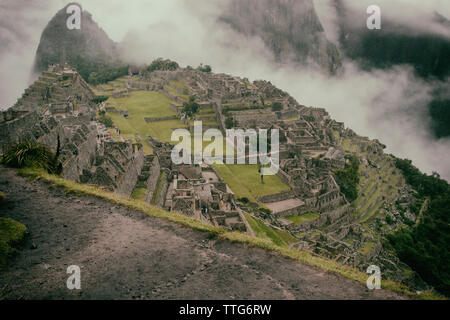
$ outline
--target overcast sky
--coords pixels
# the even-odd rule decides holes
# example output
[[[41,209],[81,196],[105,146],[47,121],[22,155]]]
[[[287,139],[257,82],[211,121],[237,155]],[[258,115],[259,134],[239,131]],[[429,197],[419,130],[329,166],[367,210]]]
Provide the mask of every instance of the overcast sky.
[[[296,98],[301,104],[326,108],[336,120],[341,121],[361,135],[379,139],[388,146],[388,151],[398,156],[413,159],[416,165],[430,173],[435,169],[450,180],[450,169],[447,164],[450,153],[450,144],[448,140],[435,141],[430,138],[427,129],[428,120],[426,106],[430,98],[430,86],[415,78],[408,67],[400,67],[390,70],[368,73],[360,70],[350,62],[345,62],[345,73],[339,78],[330,78],[312,70],[300,70],[293,66],[278,66],[271,63],[271,55],[259,39],[245,39],[228,28],[217,23],[217,17],[226,5],[226,0],[79,0],[83,8],[91,13],[96,21],[114,41],[125,44],[127,57],[137,62],[148,63],[158,57],[172,58],[183,66],[204,63],[211,64],[215,72],[225,72],[254,80],[263,79],[270,81]],[[54,14],[69,2],[60,0],[0,0],[0,107],[10,107],[29,85],[30,73],[41,33]],[[420,31],[444,32],[430,22],[433,11],[437,11],[448,18],[450,13],[450,0],[423,1],[409,0],[376,0],[382,9],[382,14],[391,19],[395,19]],[[315,4],[320,18],[331,39],[335,30],[335,14],[329,4],[329,0],[316,0]],[[362,0],[343,0],[351,5],[359,19],[366,17],[366,5],[376,1]]]

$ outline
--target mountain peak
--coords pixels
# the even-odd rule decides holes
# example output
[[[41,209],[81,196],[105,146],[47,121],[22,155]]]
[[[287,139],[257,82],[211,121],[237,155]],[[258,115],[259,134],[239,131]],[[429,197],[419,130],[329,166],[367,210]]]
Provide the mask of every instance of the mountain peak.
[[[282,63],[294,61],[293,62],[305,65],[312,61],[322,69],[332,74],[336,73],[341,67],[341,61],[340,54],[336,46],[328,40],[317,14],[312,0],[232,0],[226,13],[221,17],[222,21],[228,24],[236,31],[247,36],[255,36],[260,37],[269,49],[274,53],[276,60]]]
[[[92,15],[88,11],[82,10],[81,15],[81,28],[70,30],[67,26],[67,20],[72,15],[67,13],[67,8],[71,5],[77,5],[81,7],[78,3],[73,2],[58,11],[48,24],[42,33],[36,56],[34,67],[34,72],[41,72],[47,69],[49,65],[59,63],[64,55],[66,61],[80,70],[82,75],[83,66],[95,63],[103,65],[113,63],[118,61],[117,46],[115,42],[110,39],[106,33],[93,19]]]

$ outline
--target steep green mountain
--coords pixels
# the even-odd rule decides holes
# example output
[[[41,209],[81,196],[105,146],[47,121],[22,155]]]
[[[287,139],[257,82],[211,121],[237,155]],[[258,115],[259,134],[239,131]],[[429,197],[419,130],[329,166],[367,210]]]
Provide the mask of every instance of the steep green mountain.
[[[448,296],[450,293],[450,272],[448,268],[450,264],[450,252],[447,247],[450,241],[450,185],[445,181],[440,179],[437,175],[429,176],[423,174],[410,163],[412,161],[396,159],[396,166],[401,170],[407,181],[416,191],[416,198],[424,204],[421,210],[417,206],[415,211],[419,213],[419,218],[417,222],[409,228],[401,228],[395,233],[387,236],[389,243],[395,250],[399,258],[410,266],[419,273],[424,280],[431,284],[438,290]]]
[[[328,40],[317,14],[312,0],[290,0],[286,1],[274,0],[232,0],[227,11],[222,15],[221,20],[243,35],[251,37],[260,37],[275,56],[278,62],[292,61],[301,65],[316,64],[331,74],[335,74],[342,65],[341,60],[343,56],[355,61],[365,70],[390,68],[396,65],[412,65],[417,76],[433,84],[441,82],[438,86],[442,86],[450,74],[450,39],[434,33],[419,33],[407,26],[383,17],[383,28],[374,32],[366,28],[366,16],[354,11],[345,1],[335,0],[334,4],[337,11],[337,19],[339,30],[339,49]],[[434,122],[429,126],[436,138],[449,136],[450,100],[442,94],[441,90],[435,90],[429,106],[429,113]],[[435,12],[435,22],[450,30],[450,22],[444,17]]]
[[[365,26],[365,17],[355,12],[341,0],[336,0],[335,4],[337,12],[340,35],[340,41],[341,49],[344,55],[358,62],[361,67],[367,70],[376,69],[386,69],[398,65],[411,65],[414,69],[417,76],[439,87],[444,86],[448,87],[446,80],[450,75],[450,41],[448,37],[430,32],[417,32],[409,27],[392,20],[383,17],[381,30],[368,30]],[[429,112],[433,121],[431,129],[437,138],[450,136],[450,129],[448,125],[448,119],[450,119],[450,100],[444,96],[441,89],[436,89],[433,94],[433,100],[429,106]],[[450,22],[444,17],[435,12],[434,19],[443,29],[447,28],[450,36]]]
[[[343,1],[335,0],[340,34],[340,44],[345,55],[354,60],[359,61],[362,67],[369,70],[373,68],[389,68],[395,65],[408,64],[413,66],[418,76],[425,79],[436,78],[444,81],[450,74],[450,40],[442,35],[425,31],[419,32],[399,22],[383,17],[381,30],[369,30],[366,26],[366,16],[359,14],[346,5]],[[436,13],[433,19],[450,33],[449,21],[440,15]]]
[[[269,49],[273,52],[279,62],[293,61],[302,64],[306,64],[312,61],[331,74],[335,74],[341,66],[340,54],[336,46],[327,39],[322,25],[316,13],[312,0],[293,0],[283,1],[261,0],[232,0],[226,13],[221,17],[222,21],[228,24],[237,31],[247,36],[256,36],[261,38]]]
[[[57,13],[51,20],[43,31],[36,54],[34,67],[34,71],[38,73],[46,70],[50,64],[60,63],[62,59],[77,69],[82,77],[87,81],[93,84],[101,83],[112,80],[127,73],[128,69],[126,65],[120,61],[118,54],[117,44],[112,41],[93,19],[91,14],[86,11],[82,11],[81,18],[81,29],[68,30],[67,25],[67,19],[71,16],[66,13],[67,6]]]

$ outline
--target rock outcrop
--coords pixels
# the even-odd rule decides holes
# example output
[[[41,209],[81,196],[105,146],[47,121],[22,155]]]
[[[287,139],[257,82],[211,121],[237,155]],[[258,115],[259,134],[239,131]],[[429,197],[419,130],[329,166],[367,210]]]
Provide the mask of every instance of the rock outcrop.
[[[342,67],[340,54],[336,46],[328,40],[317,14],[312,0],[240,0],[232,0],[227,11],[220,19],[239,32],[250,37],[256,36],[261,38],[269,49],[273,52],[278,62],[294,62],[304,65],[312,62],[330,74],[334,74]]]
[[[53,64],[60,63],[62,59],[77,69],[80,74],[87,80],[88,74],[84,74],[87,69],[92,69],[92,65],[96,65],[103,66],[113,64],[118,62],[117,44],[111,40],[105,32],[98,25],[93,19],[91,14],[86,11],[82,11],[81,16],[81,29],[69,30],[67,26],[67,19],[71,16],[66,13],[67,6],[57,13],[51,20],[43,31],[37,51],[33,70],[37,73],[47,70],[48,66]]]

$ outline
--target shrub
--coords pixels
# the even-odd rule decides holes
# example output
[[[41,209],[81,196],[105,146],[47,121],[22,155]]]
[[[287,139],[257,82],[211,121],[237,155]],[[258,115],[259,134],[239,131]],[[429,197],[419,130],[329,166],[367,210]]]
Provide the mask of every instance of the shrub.
[[[392,225],[394,222],[392,218],[388,215],[387,215],[385,219],[387,223],[387,224]]]
[[[209,73],[213,72],[212,71],[212,67],[208,65],[206,65],[200,64],[200,66],[196,69],[202,72]]]
[[[87,76],[87,80],[90,84],[95,85],[101,84],[109,82],[126,75],[128,74],[128,66],[104,66],[104,67],[97,69],[91,69],[96,71],[93,71]]]
[[[360,180],[359,171],[359,161],[357,157],[353,156],[347,158],[350,160],[350,164],[346,164],[345,170],[337,170],[335,173],[336,177],[336,181],[340,188],[342,193],[344,194],[348,201],[352,202],[356,200],[358,196],[358,190],[357,188]]]
[[[227,117],[225,121],[226,130],[227,129],[232,129],[235,125],[235,120],[234,122],[233,118],[229,117]]]
[[[269,214],[272,214],[272,211],[269,209],[265,208],[261,208],[259,209],[261,213],[267,214],[271,215]]]
[[[168,60],[164,60],[161,58],[158,59],[153,61],[149,67],[147,69],[148,72],[159,71],[174,71],[178,69],[179,67],[178,63],[175,62],[167,59]]]
[[[100,103],[104,102],[110,98],[107,96],[97,96],[95,97],[91,100],[91,101],[96,104],[100,104]]]
[[[248,204],[250,202],[248,198],[244,197],[237,200],[241,202],[243,202],[241,203]]]
[[[188,102],[183,104],[183,110],[185,114],[189,117],[193,117],[198,111],[200,108],[199,104],[196,101],[196,97],[194,96],[190,96]]]
[[[57,158],[45,145],[41,144],[34,143],[30,141],[25,141],[17,144],[11,147],[3,156],[2,163],[8,167],[17,168],[23,168],[27,167],[32,168],[42,168],[46,170],[51,173],[54,173],[57,169]]]

